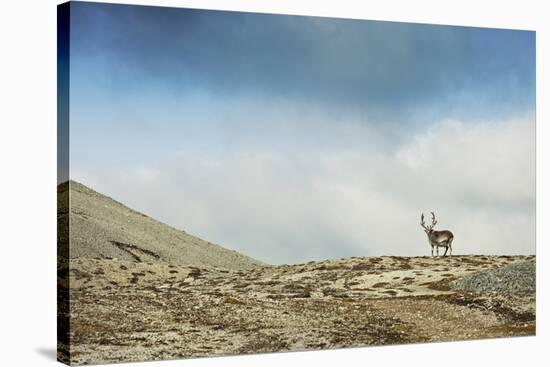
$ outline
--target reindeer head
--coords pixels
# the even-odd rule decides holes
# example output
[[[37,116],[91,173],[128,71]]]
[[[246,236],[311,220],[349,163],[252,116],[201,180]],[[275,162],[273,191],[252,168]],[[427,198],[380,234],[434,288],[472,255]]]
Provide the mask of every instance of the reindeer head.
[[[433,233],[433,229],[437,223],[437,220],[435,219],[435,215],[432,211],[431,213],[432,219],[432,224],[430,225],[426,225],[424,219],[424,215],[422,212],[421,217],[421,221],[420,225],[422,226],[424,230],[428,236],[432,231]]]

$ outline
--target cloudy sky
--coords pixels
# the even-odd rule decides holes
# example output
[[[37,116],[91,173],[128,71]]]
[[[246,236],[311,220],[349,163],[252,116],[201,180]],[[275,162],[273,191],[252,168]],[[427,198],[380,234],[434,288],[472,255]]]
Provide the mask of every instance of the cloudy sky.
[[[199,10],[84,3],[71,4],[70,97],[71,177],[167,224],[269,263],[294,263],[338,257],[390,255],[430,255],[427,239],[419,225],[420,213],[435,210],[441,228],[455,232],[454,254],[534,254],[535,243],[535,32]]]

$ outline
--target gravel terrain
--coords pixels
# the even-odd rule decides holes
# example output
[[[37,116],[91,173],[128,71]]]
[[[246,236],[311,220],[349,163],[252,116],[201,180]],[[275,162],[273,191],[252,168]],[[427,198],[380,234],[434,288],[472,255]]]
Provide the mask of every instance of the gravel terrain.
[[[468,275],[453,283],[452,288],[459,289],[478,292],[487,291],[516,291],[535,290],[536,284],[536,273],[535,260],[523,262],[514,264],[490,271],[484,271]]]
[[[60,247],[69,246],[69,258],[114,258],[136,262],[159,261],[179,265],[216,266],[231,269],[249,269],[264,265],[259,261],[232,250],[227,249],[171,227],[132,209],[75,181],[71,181],[58,186],[58,222],[62,223],[66,216],[70,217],[70,230],[67,234],[67,225],[60,225]],[[67,204],[66,195],[70,195],[70,212]]]

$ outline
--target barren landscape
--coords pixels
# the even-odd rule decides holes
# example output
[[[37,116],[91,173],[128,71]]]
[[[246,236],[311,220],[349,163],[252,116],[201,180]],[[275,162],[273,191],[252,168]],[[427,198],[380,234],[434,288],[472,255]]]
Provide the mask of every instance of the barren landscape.
[[[535,289],[474,292],[451,288],[454,280],[468,274],[531,260],[531,257],[456,256],[445,258],[422,258],[382,257],[345,259],[296,265],[265,267],[253,270],[241,271],[147,263],[139,263],[113,259],[78,259],[71,262],[70,278],[71,290],[71,364],[86,364],[266,352],[302,350],[530,335],[535,335]]]
[[[181,232],[167,226],[167,231],[176,237],[171,248],[144,241],[132,227],[145,225],[159,231],[163,225],[79,184],[71,184],[71,210],[61,209],[59,218],[70,215],[73,222],[69,237],[80,236],[81,240],[70,242],[69,249],[77,246],[80,256],[71,256],[70,264],[60,260],[58,267],[59,287],[70,291],[69,310],[60,310],[61,317],[67,317],[70,345],[59,341],[59,359],[74,365],[288,351],[533,335],[535,331],[535,256],[529,256],[375,257],[357,257],[291,265],[270,266]],[[219,260],[202,246],[231,257]],[[118,230],[104,231],[105,222]],[[82,236],[83,229],[97,231]],[[185,240],[195,242],[194,246],[185,245]],[[87,245],[86,238],[90,238],[96,243]]]
[[[271,12],[267,9],[176,7],[73,1],[57,5],[57,360],[68,365],[83,365],[379,346],[388,346],[388,357],[406,350],[404,367],[438,361],[431,352],[394,345],[532,336],[537,335],[536,291],[537,237],[537,27],[505,28],[400,19],[368,20],[368,12],[354,12],[351,18],[325,12]],[[7,261],[27,265],[27,241],[35,247],[48,246],[23,237],[44,228],[27,223],[36,213],[28,179],[22,195],[31,205],[5,211],[8,217],[21,216],[23,222],[12,242],[24,255]],[[471,365],[478,353],[458,353],[455,344],[440,364]],[[500,366],[509,354],[525,354],[517,347],[498,355],[483,347],[490,364]],[[19,170],[35,172],[31,166],[14,163]],[[49,354],[38,345],[36,356]],[[45,174],[45,164],[35,175]]]

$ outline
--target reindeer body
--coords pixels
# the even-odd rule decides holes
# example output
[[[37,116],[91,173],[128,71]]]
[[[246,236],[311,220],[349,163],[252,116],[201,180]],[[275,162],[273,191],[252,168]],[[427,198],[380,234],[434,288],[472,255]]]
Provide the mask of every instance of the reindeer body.
[[[432,211],[432,225],[427,226],[424,221],[424,214],[421,215],[421,223],[420,223],[428,237],[428,241],[432,249],[432,256],[434,256],[434,248],[435,248],[437,256],[439,256],[439,247],[445,247],[445,252],[443,256],[446,256],[448,249],[450,257],[452,254],[452,243],[454,236],[452,232],[448,230],[437,231],[433,230],[433,228],[437,222],[435,219],[435,215]]]

